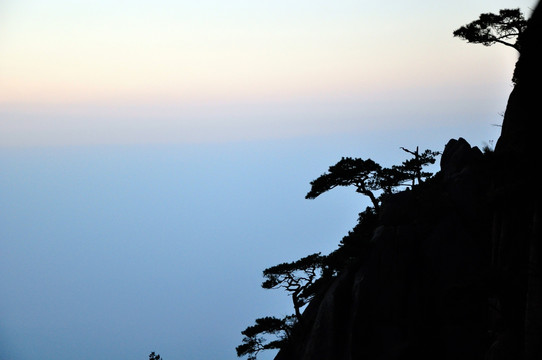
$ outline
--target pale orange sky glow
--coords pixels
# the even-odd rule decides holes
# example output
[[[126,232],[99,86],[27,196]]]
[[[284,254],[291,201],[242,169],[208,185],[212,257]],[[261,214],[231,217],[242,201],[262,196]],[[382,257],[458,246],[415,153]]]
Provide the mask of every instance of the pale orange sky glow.
[[[462,5],[430,6],[421,1],[406,6],[398,1],[381,8],[363,2],[341,1],[331,6],[324,2],[291,4],[283,1],[273,4],[253,4],[243,1],[235,1],[226,5],[209,1],[197,5],[160,1],[153,5],[142,1],[127,7],[119,2],[83,2],[78,5],[59,0],[47,3],[36,0],[9,2],[4,5],[3,24],[0,28],[0,96],[1,131],[10,135],[11,142],[29,143],[26,131],[41,113],[62,128],[71,122],[57,120],[75,112],[78,116],[113,125],[117,118],[153,116],[152,121],[168,123],[176,115],[160,113],[164,107],[220,107],[225,104],[239,112],[247,104],[266,104],[260,112],[286,102],[297,102],[311,108],[310,100],[330,104],[328,121],[340,124],[342,120],[331,111],[343,101],[363,103],[388,100],[393,102],[412,93],[427,91],[427,96],[434,96],[435,89],[439,89],[442,98],[451,97],[463,83],[466,88],[458,91],[468,98],[470,89],[484,83],[489,88],[502,87],[501,98],[506,92],[516,55],[513,50],[469,45],[451,36],[453,29],[477,15],[479,7],[487,11],[500,6],[482,1]],[[223,113],[208,121],[213,129],[223,118],[234,122],[238,115]],[[13,126],[23,117],[28,124],[24,126]],[[526,0],[516,6],[526,7],[533,2]],[[289,117],[289,124],[305,121]],[[147,106],[147,111],[132,110],[143,105]],[[249,105],[245,116],[254,115]],[[177,118],[180,123],[193,120]],[[207,118],[193,113],[193,118]],[[50,138],[46,143],[58,141]]]

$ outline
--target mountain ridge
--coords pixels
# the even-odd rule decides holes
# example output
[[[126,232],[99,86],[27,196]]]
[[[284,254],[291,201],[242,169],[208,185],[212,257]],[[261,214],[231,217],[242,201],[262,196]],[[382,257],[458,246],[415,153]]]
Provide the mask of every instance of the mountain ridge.
[[[383,200],[378,224],[371,239],[372,249],[367,261],[347,269],[329,284],[325,291],[314,298],[303,313],[303,322],[286,345],[278,353],[274,360],[334,359],[339,360],[376,359],[542,359],[542,281],[540,219],[541,194],[535,182],[542,153],[537,143],[540,114],[541,59],[538,45],[542,39],[542,11],[538,4],[522,37],[522,51],[515,70],[516,84],[509,98],[500,137],[493,152],[483,152],[462,138],[452,139],[446,145],[441,158],[440,169],[434,178],[419,186],[390,196]]]

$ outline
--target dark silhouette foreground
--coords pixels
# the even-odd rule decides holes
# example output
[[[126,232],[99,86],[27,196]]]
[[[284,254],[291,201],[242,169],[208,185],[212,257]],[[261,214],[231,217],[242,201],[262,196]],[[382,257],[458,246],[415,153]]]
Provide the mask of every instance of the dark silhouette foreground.
[[[515,48],[519,53],[521,50],[521,45],[518,40],[526,29],[527,23],[520,9],[501,9],[498,14],[488,13],[481,14],[478,19],[468,24],[461,27],[453,32],[454,36],[461,38],[471,43],[477,43],[489,46],[496,43]]]
[[[540,46],[542,42],[542,9],[537,6],[521,38],[521,54],[515,69],[516,84],[509,98],[501,133],[494,152],[484,153],[461,138],[449,140],[441,157],[441,169],[434,178],[410,190],[393,194],[383,199],[372,229],[367,247],[365,260],[348,267],[309,303],[303,314],[303,326],[298,328],[278,354],[276,360],[433,359],[542,360],[542,238],[540,230],[542,200],[538,172],[542,157],[540,144],[542,65]]]
[[[539,50],[542,39],[542,10],[539,4],[519,36],[520,56],[514,72],[515,86],[509,98],[500,136],[494,151],[481,151],[462,138],[450,140],[442,153],[439,173],[405,191],[384,193],[382,197],[371,197],[368,191],[385,190],[378,182],[382,174],[376,164],[346,158],[313,183],[308,197],[314,197],[336,186],[356,186],[359,192],[370,197],[375,206],[361,213],[358,225],[342,240],[340,248],[322,261],[318,253],[308,260],[321,264],[321,281],[316,288],[296,282],[289,290],[305,296],[297,305],[308,303],[302,314],[298,314],[280,339],[280,351],[274,360],[370,360],[429,359],[542,360],[542,236],[540,231],[542,196],[539,184],[542,149],[539,145],[542,103],[542,57]],[[282,264],[270,272],[270,288],[289,283],[279,274],[306,269],[294,262]],[[315,278],[307,278],[310,284],[316,284]]]

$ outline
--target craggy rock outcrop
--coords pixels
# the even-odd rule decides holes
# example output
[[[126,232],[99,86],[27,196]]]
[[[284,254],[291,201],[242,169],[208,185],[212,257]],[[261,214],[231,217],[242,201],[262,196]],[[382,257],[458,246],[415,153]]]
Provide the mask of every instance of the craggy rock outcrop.
[[[542,60],[539,49],[542,42],[542,9],[537,5],[522,40],[522,53],[516,67],[516,85],[510,97],[503,124],[502,133],[494,153],[484,154],[461,138],[448,141],[441,158],[441,170],[435,177],[421,186],[390,196],[382,203],[379,225],[374,232],[369,260],[360,265],[345,270],[322,295],[314,299],[303,314],[304,320],[293,341],[276,356],[275,360],[448,359],[524,359],[529,360],[542,359],[542,252],[540,228],[541,192],[535,181],[541,158],[538,127],[542,121],[540,113],[542,75]]]
[[[305,313],[305,328],[291,347],[280,352],[275,359],[411,359],[444,359],[473,358],[473,351],[480,357],[486,346],[487,292],[484,286],[489,259],[486,255],[491,225],[489,209],[485,205],[488,174],[480,149],[471,146],[463,139],[449,141],[442,157],[442,170],[436,179],[422,189],[417,188],[390,196],[383,204],[380,225],[374,232],[372,253],[369,261],[358,268],[347,270],[333,283],[322,298],[310,304]]]

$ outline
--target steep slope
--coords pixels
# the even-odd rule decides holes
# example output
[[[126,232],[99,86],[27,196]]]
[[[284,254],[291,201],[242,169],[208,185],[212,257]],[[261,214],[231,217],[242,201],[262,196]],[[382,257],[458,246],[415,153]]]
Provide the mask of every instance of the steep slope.
[[[529,21],[527,30],[522,39],[522,52],[515,69],[516,85],[509,98],[503,124],[502,132],[496,147],[496,156],[497,166],[494,175],[492,188],[495,206],[491,250],[493,267],[500,271],[499,293],[495,295],[500,316],[500,326],[494,348],[497,353],[503,351],[512,358],[542,359],[542,254],[540,226],[541,192],[537,180],[541,162],[542,150],[539,144],[540,125],[542,124],[541,108],[542,92],[542,9],[539,3]]]
[[[303,324],[290,344],[279,352],[275,360],[330,359],[542,359],[542,299],[540,215],[541,193],[535,182],[541,154],[536,140],[540,121],[541,85],[540,55],[542,10],[537,6],[522,40],[522,54],[516,67],[517,84],[510,96],[499,141],[495,153],[484,155],[477,147],[472,147],[463,139],[449,140],[441,159],[441,170],[431,181],[407,191],[390,196],[383,203],[379,224],[372,239],[373,247],[369,260],[359,266],[344,271],[321,296],[314,299],[305,311]]]

